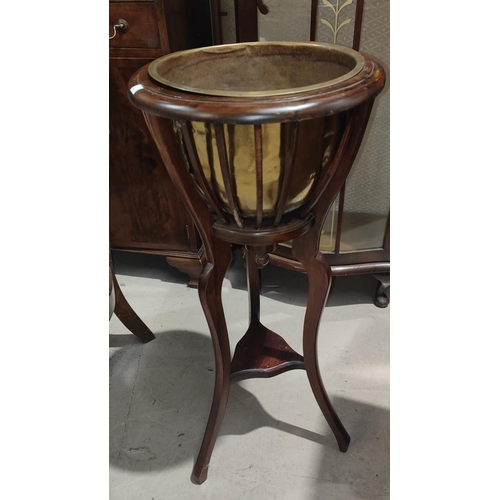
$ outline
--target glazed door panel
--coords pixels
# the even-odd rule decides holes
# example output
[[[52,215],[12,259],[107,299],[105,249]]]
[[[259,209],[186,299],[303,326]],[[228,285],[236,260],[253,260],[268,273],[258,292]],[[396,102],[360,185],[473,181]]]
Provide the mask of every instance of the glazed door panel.
[[[362,145],[345,187],[335,201],[324,225],[321,240],[321,250],[328,255],[331,264],[371,262],[389,259],[388,237],[389,205],[390,198],[389,167],[389,81],[383,92],[378,98]],[[256,11],[256,22],[247,23],[246,17],[238,14],[234,7],[234,0],[221,0],[221,10],[228,13],[221,20],[223,43],[234,43],[237,39],[237,18],[246,28],[242,31],[246,33],[258,26],[252,37],[264,41],[308,41],[312,37],[318,41],[338,44],[356,48],[357,41],[361,42],[358,50],[376,57],[381,61],[388,76],[390,63],[389,0],[286,0],[264,0],[268,12]],[[237,0],[243,5],[245,0]],[[363,16],[357,15],[359,9]],[[352,254],[359,252],[358,256]]]
[[[322,251],[342,254],[387,248],[387,234],[390,203],[390,79],[375,104],[365,138],[352,170],[347,180],[344,199],[339,196],[333,204],[329,219],[324,226],[321,247]],[[363,17],[360,45],[360,51],[376,57],[383,65],[388,77],[390,65],[389,0],[372,0],[364,2]],[[338,2],[331,0],[318,6],[317,39],[324,42],[336,42],[343,45],[352,45],[355,10],[355,3],[347,4],[345,0]],[[339,215],[342,211],[340,239],[338,237]],[[335,15],[337,4],[347,6]]]

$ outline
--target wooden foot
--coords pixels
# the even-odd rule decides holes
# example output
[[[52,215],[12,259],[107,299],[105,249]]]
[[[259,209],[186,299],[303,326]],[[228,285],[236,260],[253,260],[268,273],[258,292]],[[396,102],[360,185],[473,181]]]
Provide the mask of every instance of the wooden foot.
[[[202,259],[177,257],[171,256],[166,256],[166,262],[189,276],[190,280],[187,284],[188,287],[193,288],[197,288],[199,279],[203,268],[203,263]]]
[[[115,295],[115,299],[114,314],[118,317],[125,327],[133,333],[141,342],[146,343],[154,339],[156,337],[140,318],[132,308],[124,296],[113,272],[111,270],[114,291]]]
[[[385,273],[383,274],[372,274],[379,282],[376,290],[374,303],[377,307],[384,308],[389,305],[389,299],[385,293],[386,289],[390,286],[390,273]]]
[[[207,478],[209,462],[223,419],[228,399],[230,382],[230,348],[221,295],[223,280],[232,258],[230,244],[223,242],[215,242],[214,253],[217,257],[215,263],[206,262],[204,269],[200,277],[198,287],[200,300],[205,314],[212,338],[215,360],[215,383],[213,399],[205,433],[199,453],[193,469],[192,480],[201,485]]]
[[[321,317],[331,285],[330,265],[324,256],[319,251],[315,251],[315,241],[306,235],[294,241],[292,249],[293,254],[302,264],[307,273],[309,284],[309,293],[304,323],[303,342],[305,368],[313,393],[320,408],[334,434],[341,452],[347,451],[350,441],[350,437],[339,418],[331,403],[322,381],[318,365],[317,338]]]

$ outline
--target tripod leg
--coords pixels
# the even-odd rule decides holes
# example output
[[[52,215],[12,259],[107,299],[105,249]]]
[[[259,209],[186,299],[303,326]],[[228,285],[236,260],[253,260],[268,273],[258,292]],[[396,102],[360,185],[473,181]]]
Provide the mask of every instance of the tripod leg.
[[[126,328],[132,332],[141,342],[146,343],[154,339],[156,337],[132,308],[124,296],[122,292],[112,268],[110,266],[110,272],[112,276],[113,288],[115,295],[114,313]]]
[[[231,363],[230,348],[221,295],[223,279],[231,261],[231,251],[230,244],[217,241],[215,245],[214,253],[217,257],[214,263],[206,262],[204,269],[200,277],[198,288],[200,300],[205,314],[212,338],[215,360],[215,384],[212,404],[202,444],[193,469],[192,479],[197,483],[202,484],[207,478],[209,462],[223,419],[228,399],[230,382],[230,369]]]
[[[318,365],[317,338],[321,317],[328,295],[332,281],[329,264],[321,253],[317,251],[314,240],[305,235],[294,240],[292,252],[301,262],[307,273],[309,284],[309,291],[304,323],[303,342],[305,368],[313,393],[320,408],[336,438],[340,451],[345,452],[349,445],[350,437],[339,418],[331,403],[322,381]]]

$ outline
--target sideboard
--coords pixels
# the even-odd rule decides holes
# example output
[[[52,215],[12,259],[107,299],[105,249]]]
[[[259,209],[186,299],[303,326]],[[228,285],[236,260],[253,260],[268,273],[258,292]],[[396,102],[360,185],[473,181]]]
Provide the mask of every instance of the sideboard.
[[[202,244],[193,221],[176,191],[166,170],[140,111],[131,105],[127,96],[127,83],[134,72],[147,63],[173,50],[180,50],[204,42],[199,33],[194,41],[187,28],[186,2],[179,0],[137,0],[131,1],[109,0],[109,163],[109,214],[110,246],[113,251],[137,252],[164,255],[168,263],[189,275],[189,285],[195,286],[202,267]],[[169,30],[174,34],[169,39]]]

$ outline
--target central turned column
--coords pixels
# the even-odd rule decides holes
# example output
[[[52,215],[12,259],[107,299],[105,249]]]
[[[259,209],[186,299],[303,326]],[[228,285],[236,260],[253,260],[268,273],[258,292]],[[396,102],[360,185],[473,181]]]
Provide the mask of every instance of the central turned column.
[[[267,264],[269,258],[267,252],[259,253],[259,248],[256,253],[255,247],[245,246],[245,252],[249,300],[249,310],[250,314],[248,330],[236,346],[231,365],[231,380],[234,381],[249,378],[267,378],[294,369],[304,369],[304,360],[303,356],[294,351],[281,336],[265,327],[260,320],[260,268]]]

